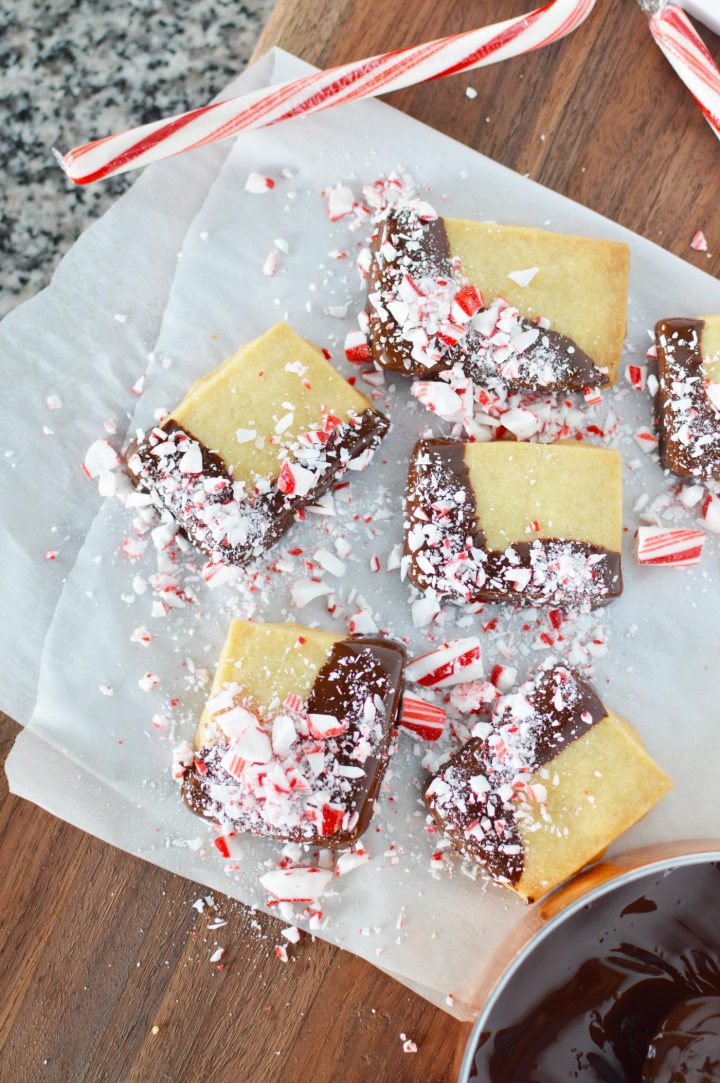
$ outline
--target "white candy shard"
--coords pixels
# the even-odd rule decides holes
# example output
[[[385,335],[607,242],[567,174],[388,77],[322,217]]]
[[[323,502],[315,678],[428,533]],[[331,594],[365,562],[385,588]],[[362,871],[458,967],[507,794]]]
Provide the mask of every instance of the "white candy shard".
[[[106,440],[98,439],[91,444],[85,456],[83,467],[85,473],[91,480],[107,471],[114,471],[120,464],[120,459],[117,453]]]
[[[271,871],[260,878],[261,885],[279,900],[291,902],[312,902],[321,897],[334,875],[333,870],[323,869],[315,867],[301,867],[297,868]]]
[[[333,588],[322,580],[316,580],[304,578],[295,582],[291,589],[291,596],[293,604],[298,609],[302,608],[318,597],[330,594]]]
[[[527,287],[539,272],[538,266],[508,273],[507,277],[521,287]]]
[[[366,864],[370,861],[370,855],[363,850],[357,851],[349,851],[340,854],[335,867],[335,876],[342,876]]]
[[[335,186],[325,190],[324,194],[326,199],[326,208],[329,219],[334,222],[352,213],[355,205],[355,199],[352,190],[348,187],[340,183]]]
[[[260,174],[256,172],[250,172],[247,178],[245,186],[245,191],[254,194],[265,194],[275,187],[275,182],[269,177]]]

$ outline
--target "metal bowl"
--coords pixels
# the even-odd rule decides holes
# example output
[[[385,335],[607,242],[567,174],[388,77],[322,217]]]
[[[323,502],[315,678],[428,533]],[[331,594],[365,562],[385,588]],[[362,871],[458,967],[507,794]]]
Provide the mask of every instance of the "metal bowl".
[[[472,1028],[463,1056],[459,1073],[459,1083],[486,1083],[473,1074],[475,1057],[481,1035],[489,1026],[492,1014],[505,988],[518,971],[530,961],[537,946],[584,906],[646,876],[683,866],[709,862],[720,862],[720,839],[703,839],[655,845],[636,850],[595,866],[580,874],[529,910],[515,932],[503,943],[486,970],[481,986],[487,997],[484,1008]]]

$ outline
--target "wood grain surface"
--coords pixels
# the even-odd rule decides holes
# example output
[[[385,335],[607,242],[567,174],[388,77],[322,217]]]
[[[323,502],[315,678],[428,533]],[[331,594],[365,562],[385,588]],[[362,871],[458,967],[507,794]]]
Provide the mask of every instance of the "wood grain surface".
[[[273,953],[281,925],[218,895],[216,910],[199,915],[191,905],[204,889],[121,853],[7,794],[5,785],[0,798],[0,1079],[15,1083],[96,1081],[269,1083],[275,1081],[367,1083],[452,1080],[464,1028],[358,958],[306,937],[283,965]],[[571,38],[523,59],[397,93],[391,103],[501,162],[613,218],[712,273],[720,272],[720,209],[717,198],[720,145],[650,38],[643,16],[632,0],[599,0],[594,14]],[[276,43],[322,67],[474,27],[525,11],[531,0],[283,0],[279,0],[258,45],[258,55]],[[688,243],[698,227],[706,232],[713,256],[691,251]],[[1,729],[3,759],[18,729],[6,718]],[[208,960],[217,943],[227,948],[222,970]],[[416,1055],[402,1053],[401,1031],[418,1043]],[[220,930],[207,929],[217,913],[229,922]],[[467,85],[478,91],[474,101],[464,95]],[[704,34],[717,57],[719,42]]]

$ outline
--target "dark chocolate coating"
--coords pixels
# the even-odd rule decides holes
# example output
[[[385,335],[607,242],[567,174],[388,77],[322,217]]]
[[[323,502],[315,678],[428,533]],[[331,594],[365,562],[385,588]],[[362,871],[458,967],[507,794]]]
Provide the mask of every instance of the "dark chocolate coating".
[[[418,278],[425,276],[452,279],[455,272],[446,228],[443,217],[421,222],[413,216],[413,229],[418,225],[422,230],[422,239],[418,242],[408,236],[409,216],[400,210],[380,223],[371,243],[372,256],[368,284],[369,292],[380,291],[383,295],[395,289],[396,263],[387,263],[382,256],[382,246],[387,240],[399,252],[403,270]],[[520,362],[518,376],[501,381],[513,390],[576,390],[608,384],[608,376],[596,367],[592,359],[569,338],[552,329],[543,329],[537,342],[527,349]],[[371,303],[367,305],[370,328],[369,341],[374,360],[383,367],[404,374],[429,378],[459,363],[466,376],[479,385],[500,378],[495,365],[478,354],[479,335],[472,330],[455,346],[447,347],[440,362],[430,369],[412,358],[410,344],[403,339],[392,316],[381,321]],[[540,354],[544,362],[550,362],[555,375],[552,381],[539,384],[532,374],[533,362]],[[520,322],[523,330],[536,330],[537,324],[523,318]]]
[[[157,457],[153,455],[148,439],[132,444],[125,455],[128,462],[134,454],[140,457],[143,469],[140,473],[129,470],[130,478],[136,486],[148,492],[173,515],[188,538],[209,556],[224,563],[242,566],[249,564],[267,550],[292,526],[298,509],[315,502],[330,489],[337,479],[345,453],[352,459],[368,448],[377,446],[389,427],[389,421],[384,415],[368,409],[346,424],[332,432],[321,450],[329,465],[316,485],[305,496],[294,496],[283,493],[274,483],[267,492],[249,494],[246,506],[261,527],[245,546],[210,547],[198,535],[199,522],[191,506],[180,491],[177,498],[169,502],[163,500],[154,484],[159,474]],[[169,433],[182,432],[200,445],[203,475],[224,480],[228,484],[215,495],[206,495],[207,503],[226,504],[233,500],[233,478],[222,458],[202,443],[195,435],[170,419],[158,427]]]
[[[621,885],[601,898],[581,908],[539,943],[506,985],[493,1008],[475,1054],[471,1083],[642,1083],[707,1083],[720,1080],[720,1040],[717,1027],[717,1009],[720,992],[720,925],[718,921],[720,865],[708,862],[647,875],[632,884]],[[699,1051],[712,1067],[707,1074],[646,1074],[662,1062],[646,1058],[659,1033],[669,1037],[668,1023],[674,1016],[677,1043]],[[673,1064],[669,1045],[662,1056],[668,1068]]]
[[[422,509],[431,521],[437,517],[432,505],[443,504],[442,525],[446,540],[442,560],[433,562],[433,549],[425,544],[414,550],[409,546],[409,533],[406,529],[404,553],[409,559],[408,578],[420,590],[434,589],[440,597],[469,602],[504,602],[572,607],[588,604],[593,608],[605,605],[622,593],[621,554],[580,540],[548,539],[515,542],[505,551],[487,549],[484,533],[478,524],[476,501],[464,455],[466,444],[451,440],[431,439],[418,442],[413,452],[408,475],[406,503],[406,526],[416,523],[415,511]],[[504,574],[511,568],[532,568],[538,557],[551,563],[560,549],[581,561],[596,555],[602,558],[592,566],[592,574],[586,583],[562,583],[554,594],[548,591],[547,584],[537,585],[532,580],[523,591],[515,590]],[[462,581],[466,591],[459,597],[446,578],[447,559],[458,556],[467,561],[468,577]],[[472,583],[472,563],[485,574],[478,586]],[[435,566],[430,573],[422,564],[424,556]]]
[[[350,637],[334,644],[329,657],[316,678],[307,701],[307,713],[328,714],[346,722],[344,735],[324,742],[334,750],[334,762],[340,765],[357,765],[358,761],[353,757],[365,700],[369,696],[379,695],[384,707],[383,734],[375,755],[370,755],[363,763],[364,777],[345,781],[342,793],[332,793],[333,780],[320,776],[320,782],[331,790],[331,800],[358,814],[357,823],[348,831],[339,831],[331,835],[321,835],[317,826],[309,822],[299,832],[283,832],[257,821],[250,823],[237,822],[236,828],[284,841],[306,842],[323,847],[350,846],[366,829],[372,816],[374,804],[389,758],[392,739],[400,714],[406,656],[404,648],[394,641],[369,637]],[[190,810],[206,819],[217,820],[218,809],[214,807],[208,788],[214,783],[229,781],[220,763],[227,745],[202,748],[197,756],[205,766],[204,774],[197,770],[197,762],[187,770],[181,786],[183,798]]]
[[[484,866],[493,878],[515,885],[521,879],[524,862],[520,835],[511,803],[483,800],[472,796],[469,779],[481,774],[494,784],[511,780],[496,775],[486,741],[472,737],[437,773],[446,780],[449,770],[463,798],[453,808],[441,807],[432,795],[424,799],[437,823],[461,853]],[[527,697],[537,713],[537,720],[532,729],[532,745],[527,750],[526,769],[531,773],[548,764],[573,741],[583,736],[591,727],[606,717],[607,713],[594,688],[576,673],[560,666],[541,672]],[[481,817],[487,817],[495,826],[502,822],[502,830],[489,830],[480,838],[466,834],[467,828]],[[577,694],[557,707],[556,691],[570,679]]]
[[[702,338],[704,322],[696,319],[675,318],[658,321],[656,327],[659,385],[655,404],[661,466],[680,477],[720,478],[720,415],[707,396],[703,371]],[[687,427],[684,441],[678,438],[684,423]],[[674,409],[682,400],[688,404],[682,410]]]

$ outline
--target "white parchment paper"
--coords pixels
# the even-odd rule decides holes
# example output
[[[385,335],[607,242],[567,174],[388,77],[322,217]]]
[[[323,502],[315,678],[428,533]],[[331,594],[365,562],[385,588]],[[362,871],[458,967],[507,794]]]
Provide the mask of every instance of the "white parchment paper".
[[[365,102],[238,138],[221,164],[210,149],[149,169],[142,181],[157,216],[179,183],[188,187],[156,264],[148,243],[148,216],[135,187],[113,212],[124,217],[115,232],[96,225],[74,251],[73,272],[15,315],[5,365],[29,390],[12,408],[0,407],[19,474],[3,469],[9,498],[1,504],[12,548],[1,550],[4,580],[12,566],[0,633],[6,672],[18,673],[13,657],[19,639],[24,671],[3,700],[23,718],[37,675],[37,650],[59,592],[58,569],[41,560],[48,526],[58,521],[63,507],[78,527],[63,556],[69,572],[45,641],[35,710],[7,765],[12,790],[121,848],[261,908],[268,902],[257,878],[279,849],[265,840],[243,839],[239,870],[227,872],[204,825],[183,808],[167,770],[172,739],[191,738],[204,699],[203,670],[211,672],[231,616],[333,625],[321,599],[298,611],[290,598],[291,575],[262,575],[255,593],[244,583],[211,591],[197,578],[194,604],[153,619],[149,594],[135,594],[131,577],[153,574],[153,551],[130,565],[119,549],[129,530],[129,512],[114,501],[100,502],[78,471],[84,450],[110,415],[121,420],[128,408],[128,386],[145,363],[154,328],[160,326],[131,427],[151,424],[155,409],[172,407],[189,384],[237,346],[284,317],[307,337],[329,347],[340,370],[348,372],[340,347],[362,298],[353,261],[332,259],[333,250],[355,251],[361,237],[327,219],[320,190],[341,180],[355,189],[400,165],[431,189],[435,206],[452,215],[536,225],[623,240],[633,248],[628,361],[641,360],[648,345],[647,330],[660,316],[720,311],[720,283],[626,230],[376,102]],[[711,537],[699,569],[637,569],[630,554],[637,496],[668,487],[656,462],[640,453],[631,431],[650,422],[650,399],[622,385],[598,412],[600,422],[610,408],[620,416],[625,470],[625,594],[598,617],[609,637],[609,652],[596,663],[595,681],[605,701],[638,726],[652,753],[675,778],[675,789],[649,817],[616,843],[616,847],[720,833],[717,738],[720,722],[713,661],[720,631],[718,549]],[[414,741],[402,737],[376,818],[364,839],[371,863],[339,880],[322,906],[329,919],[321,935],[369,959],[436,1003],[467,1019],[479,1009],[476,992],[485,963],[525,910],[509,893],[466,877],[454,861],[440,876],[431,857],[438,839],[427,835],[418,782],[425,777]],[[431,428],[431,417],[411,399],[408,382],[398,378],[385,393],[394,428],[370,468],[337,497],[336,517],[310,516],[278,550],[301,546],[308,554],[343,531],[354,543],[349,573],[337,588],[341,604],[353,587],[366,599],[380,626],[427,650],[427,631],[413,628],[407,590],[396,573],[370,572],[372,554],[384,561],[402,534],[401,506],[408,454],[419,434]],[[279,81],[308,70],[302,63],[279,51],[243,79]],[[63,487],[40,512],[30,496],[38,469],[49,494],[59,470]],[[278,183],[264,196],[243,189],[250,170],[272,176]],[[277,237],[287,242],[276,278],[260,272]],[[48,420],[40,398],[56,389],[66,404]],[[137,681],[147,670],[161,678],[156,689],[145,693]],[[58,429],[51,452],[38,432],[44,422]],[[155,636],[147,647],[130,640],[139,625]],[[324,309],[350,302],[346,319],[328,316]],[[67,292],[82,317],[60,315]],[[519,618],[489,607],[509,627]],[[134,313],[135,323],[114,321],[114,314]],[[77,539],[96,513],[76,558]],[[176,697],[182,708],[168,713],[167,702]],[[132,278],[137,259],[147,278]],[[174,257],[183,234],[182,259]]]

